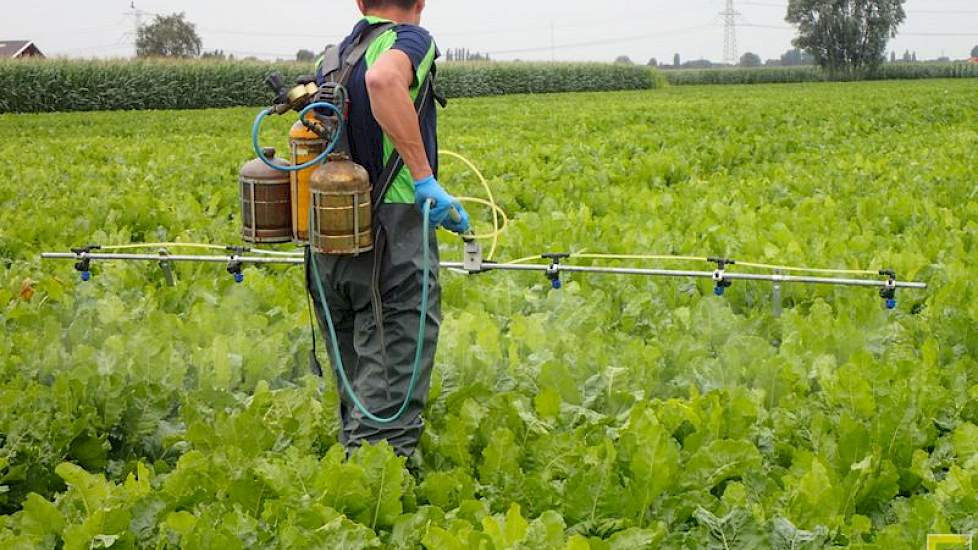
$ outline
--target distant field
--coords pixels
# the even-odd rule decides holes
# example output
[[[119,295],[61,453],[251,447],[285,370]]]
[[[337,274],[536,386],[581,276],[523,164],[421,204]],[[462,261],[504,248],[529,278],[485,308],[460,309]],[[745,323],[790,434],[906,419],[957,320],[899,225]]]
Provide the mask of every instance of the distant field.
[[[852,548],[920,549],[927,534],[978,530],[978,279],[974,275],[978,244],[978,120],[974,81],[929,81],[669,88],[665,90],[459,99],[440,113],[442,145],[477,162],[513,223],[501,242],[500,261],[548,251],[717,255],[760,262],[836,268],[895,269],[901,279],[925,280],[930,290],[900,293],[897,311],[888,312],[874,289],[785,286],[783,317],[773,317],[769,284],[736,284],[720,299],[707,281],[572,276],[555,292],[542,276],[491,273],[469,278],[443,272],[445,316],[417,478],[385,446],[363,450],[347,462],[336,442],[336,390],[307,374],[308,324],[301,272],[281,268],[247,269],[244,285],[235,285],[220,265],[179,265],[172,289],[154,265],[96,265],[93,280],[82,284],[69,263],[41,263],[37,253],[80,245],[171,240],[238,243],[237,170],[250,156],[248,133],[255,109],[0,115],[0,515],[0,548],[389,548],[418,549]],[[480,188],[458,163],[443,158],[441,180],[455,193],[479,196]],[[288,120],[276,119],[266,130],[267,141],[283,149]],[[442,234],[443,258],[460,258],[458,240]],[[644,262],[650,267],[712,269],[700,263]],[[472,209],[480,232],[488,226],[488,213]]]
[[[787,67],[729,68],[664,70],[660,72],[668,83],[674,85],[709,85],[820,82],[827,80],[826,74],[815,66]],[[959,78],[978,78],[978,64],[969,62],[953,62],[947,63],[921,62],[919,63],[889,63],[882,66],[877,73],[871,76],[869,80],[901,80]]]

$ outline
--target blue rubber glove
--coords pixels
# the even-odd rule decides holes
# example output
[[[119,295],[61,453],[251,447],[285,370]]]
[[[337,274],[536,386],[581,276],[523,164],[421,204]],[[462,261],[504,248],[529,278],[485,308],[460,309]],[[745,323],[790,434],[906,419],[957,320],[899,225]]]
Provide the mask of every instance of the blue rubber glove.
[[[459,233],[463,233],[469,230],[469,217],[459,202],[448,194],[437,181],[433,175],[415,182],[415,195],[417,208],[423,211],[425,202],[432,201],[429,219],[430,225],[434,227],[443,226],[452,231]],[[456,222],[451,219],[449,214],[452,207],[459,213],[460,221]]]
[[[453,206],[458,215],[458,221],[453,220],[451,215],[443,222],[442,226],[451,231],[461,235],[468,233],[470,229],[470,221],[469,216],[458,200],[453,200]]]

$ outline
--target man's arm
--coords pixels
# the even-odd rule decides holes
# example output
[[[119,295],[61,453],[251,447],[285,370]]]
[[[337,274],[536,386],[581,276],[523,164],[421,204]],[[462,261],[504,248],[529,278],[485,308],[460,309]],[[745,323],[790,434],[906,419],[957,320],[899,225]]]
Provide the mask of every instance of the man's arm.
[[[421,133],[419,119],[410,95],[410,88],[415,78],[412,62],[405,52],[398,50],[389,50],[381,55],[367,72],[365,78],[373,115],[387,136],[389,136],[415,181],[418,181],[433,175]]]

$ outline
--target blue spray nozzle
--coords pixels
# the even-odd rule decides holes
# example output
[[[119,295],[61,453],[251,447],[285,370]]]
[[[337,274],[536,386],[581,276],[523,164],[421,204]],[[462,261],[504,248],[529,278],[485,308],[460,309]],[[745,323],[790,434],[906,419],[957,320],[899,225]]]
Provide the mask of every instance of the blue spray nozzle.
[[[551,285],[554,290],[560,290],[562,287],[562,281],[559,279],[555,279],[551,281]]]
[[[88,282],[91,278],[91,272],[86,270],[81,272],[81,280],[84,282]]]
[[[890,298],[886,300],[886,307],[888,310],[892,310],[896,309],[897,305],[897,301],[893,298]]]
[[[233,278],[235,282],[236,283],[240,284],[244,281],[244,277],[243,273],[239,272],[235,272],[237,273],[233,273]]]
[[[723,297],[725,294],[726,287],[722,286],[715,286],[714,289],[714,295],[719,297]]]

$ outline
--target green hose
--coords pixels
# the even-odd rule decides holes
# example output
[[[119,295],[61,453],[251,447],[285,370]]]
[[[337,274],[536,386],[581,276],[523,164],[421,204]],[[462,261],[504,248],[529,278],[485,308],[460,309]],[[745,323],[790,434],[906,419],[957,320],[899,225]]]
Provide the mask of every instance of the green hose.
[[[333,357],[333,364],[338,373],[343,389],[355,406],[367,419],[380,424],[390,424],[400,419],[406,412],[417,384],[421,369],[421,364],[424,347],[424,339],[428,310],[430,273],[429,244],[429,234],[430,202],[425,202],[423,209],[423,232],[422,237],[423,259],[423,276],[421,298],[421,310],[417,344],[412,374],[406,396],[398,411],[392,417],[382,418],[370,412],[356,394],[347,376],[339,350],[338,340],[316,261],[310,254],[312,272],[316,288],[325,316]],[[313,220],[313,211],[310,207],[310,228],[314,227]]]

